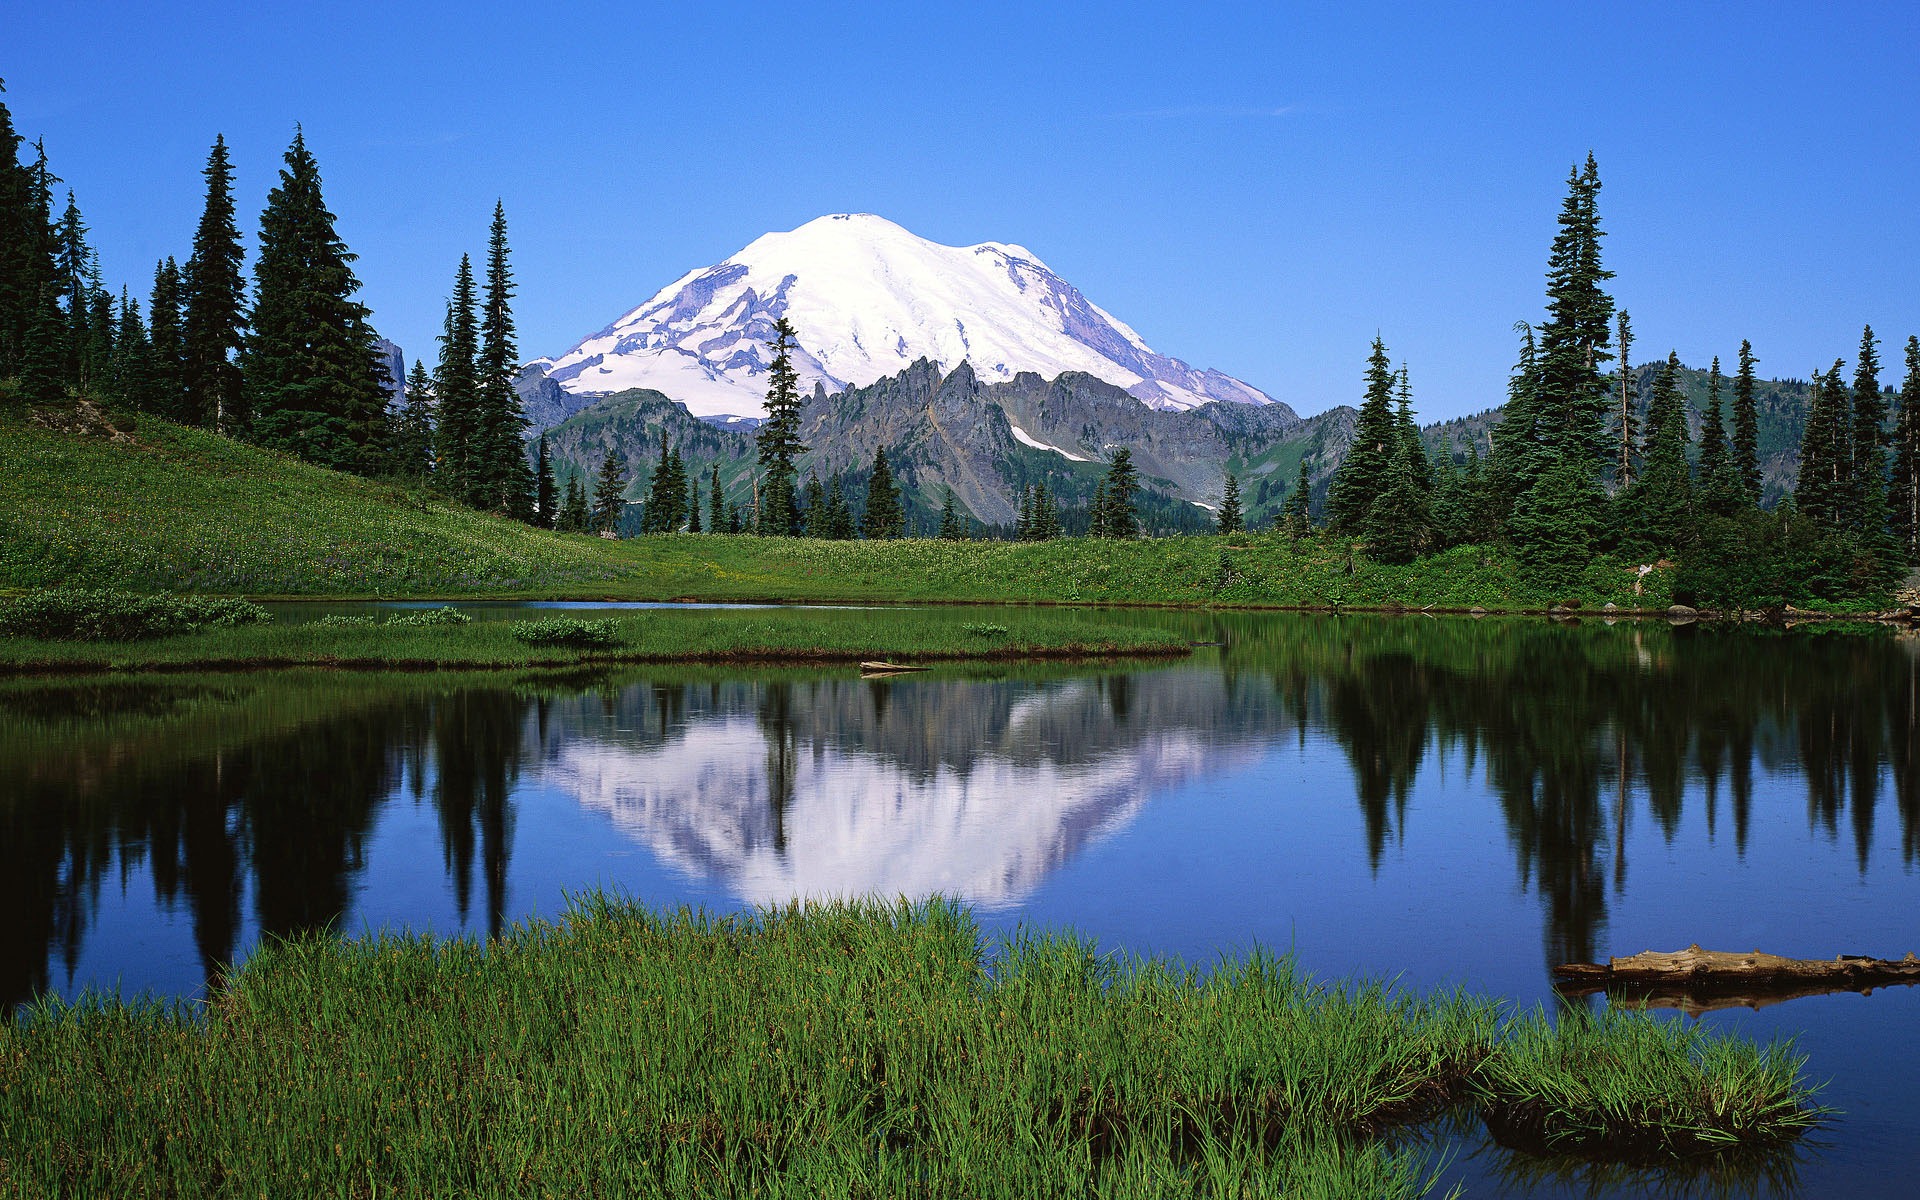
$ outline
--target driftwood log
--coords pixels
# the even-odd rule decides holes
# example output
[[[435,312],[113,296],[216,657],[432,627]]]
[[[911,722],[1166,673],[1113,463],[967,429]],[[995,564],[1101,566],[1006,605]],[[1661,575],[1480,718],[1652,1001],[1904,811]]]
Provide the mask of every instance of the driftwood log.
[[[1844,954],[1830,960],[1796,959],[1754,951],[1746,953],[1703,950],[1698,944],[1677,952],[1646,951],[1632,956],[1610,958],[1606,964],[1576,963],[1554,967],[1555,986],[1562,994],[1583,995],[1605,991],[1609,997],[1658,1008],[1676,1008],[1691,1015],[1733,1007],[1758,1008],[1796,998],[1839,992],[1869,993],[1876,987],[1920,984],[1920,960],[1911,953],[1898,960]]]
[[[929,669],[925,666],[896,664],[878,661],[864,661],[859,664],[860,671],[864,674],[887,674],[907,672],[925,671]]]

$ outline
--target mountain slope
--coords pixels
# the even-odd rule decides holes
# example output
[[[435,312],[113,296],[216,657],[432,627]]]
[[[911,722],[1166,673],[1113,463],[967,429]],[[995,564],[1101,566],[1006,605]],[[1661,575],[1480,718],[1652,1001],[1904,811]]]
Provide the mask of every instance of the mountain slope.
[[[1152,350],[1136,332],[1097,306],[1022,246],[992,242],[968,247],[941,246],[870,214],[840,214],[817,219],[789,232],[766,234],[720,264],[692,271],[557,358],[532,364],[568,393],[604,393],[639,387],[657,390],[683,402],[697,416],[758,414],[764,400],[767,347],[776,318],[787,317],[799,332],[796,365],[804,389],[821,384],[830,392],[871,384],[927,358],[951,370],[964,361],[986,383],[1008,382],[1024,370],[1049,378],[1077,370],[1117,385],[1155,408],[1185,409],[1213,401],[1274,404],[1265,393],[1218,371],[1201,370]]]

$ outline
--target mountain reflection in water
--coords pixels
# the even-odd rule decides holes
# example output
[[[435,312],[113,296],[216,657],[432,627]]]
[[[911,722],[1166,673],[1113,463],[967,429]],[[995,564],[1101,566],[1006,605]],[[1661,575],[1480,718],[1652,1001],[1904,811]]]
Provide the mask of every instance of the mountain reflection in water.
[[[1053,668],[865,682],[830,673],[650,671],[607,678],[357,675],[319,672],[111,681],[15,680],[0,695],[0,1002],[115,981],[185,993],[263,935],[358,926],[365,915],[488,933],[532,911],[554,912],[561,890],[590,885],[610,843],[638,846],[672,876],[740,903],[826,895],[961,895],[985,908],[1015,910],[1103,838],[1124,839],[1160,796],[1227,779],[1257,800],[1349,810],[1352,854],[1377,870],[1385,853],[1462,816],[1408,805],[1422,771],[1454,771],[1498,814],[1513,860],[1477,868],[1535,896],[1543,916],[1542,962],[1596,958],[1610,903],[1630,886],[1632,823],[1650,820],[1671,845],[1689,805],[1743,857],[1757,808],[1803,794],[1808,837],[1849,843],[1861,880],[1890,800],[1902,873],[1920,860],[1915,773],[1916,643],[1884,633],[1789,633],[1373,618],[1155,614],[1199,639],[1226,643],[1191,663],[1137,669]],[[190,924],[198,966],[191,981],[141,975],[145,930],[178,914]],[[1311,743],[1335,747],[1349,783],[1344,795],[1306,789],[1285,758]],[[436,880],[448,912],[412,910],[422,873]],[[86,960],[110,909],[117,959]],[[580,833],[561,849],[531,838],[572,821]]]

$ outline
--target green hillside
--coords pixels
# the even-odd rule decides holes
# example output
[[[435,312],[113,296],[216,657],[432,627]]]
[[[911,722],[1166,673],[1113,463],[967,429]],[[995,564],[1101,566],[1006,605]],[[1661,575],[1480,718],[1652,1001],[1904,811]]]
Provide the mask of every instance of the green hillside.
[[[59,431],[12,416],[0,417],[0,588],[21,589],[62,584],[258,595],[323,594],[439,595],[477,592],[582,591],[625,574],[630,557],[619,545],[599,539],[550,533],[453,505],[428,491],[361,479],[305,464],[291,457],[145,416],[105,418],[88,406]]]

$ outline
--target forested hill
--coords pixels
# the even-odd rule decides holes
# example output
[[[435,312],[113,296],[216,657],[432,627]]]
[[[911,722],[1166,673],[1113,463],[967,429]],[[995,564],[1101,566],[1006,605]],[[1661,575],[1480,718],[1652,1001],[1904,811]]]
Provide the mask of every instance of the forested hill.
[[[1799,379],[1757,379],[1755,397],[1759,421],[1759,447],[1764,503],[1771,504],[1791,492],[1797,474],[1799,449],[1811,400],[1809,383]],[[1504,408],[1495,408],[1477,414],[1427,425],[1421,432],[1430,451],[1436,455],[1465,454],[1469,445],[1476,447],[1483,458],[1488,453],[1492,431],[1504,415]],[[1709,371],[1682,365],[1676,377],[1690,410],[1690,431],[1696,456],[1701,415],[1705,410],[1709,388]],[[1635,368],[1636,410],[1644,422],[1648,399],[1661,363],[1651,360]],[[1722,378],[1722,410],[1731,422],[1732,380]]]

